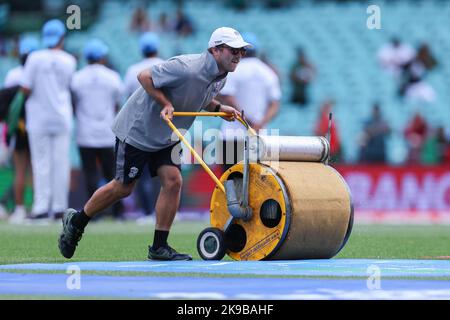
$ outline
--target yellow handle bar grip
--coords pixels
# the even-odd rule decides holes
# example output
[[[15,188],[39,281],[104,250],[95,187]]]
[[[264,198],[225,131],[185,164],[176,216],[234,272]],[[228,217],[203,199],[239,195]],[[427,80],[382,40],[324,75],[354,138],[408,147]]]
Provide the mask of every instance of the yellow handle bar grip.
[[[214,116],[229,117],[230,115],[229,113],[223,112],[175,112],[174,111],[173,116]],[[247,128],[252,135],[257,135],[256,131],[252,128],[249,125],[242,117],[238,116],[237,119],[240,122]]]

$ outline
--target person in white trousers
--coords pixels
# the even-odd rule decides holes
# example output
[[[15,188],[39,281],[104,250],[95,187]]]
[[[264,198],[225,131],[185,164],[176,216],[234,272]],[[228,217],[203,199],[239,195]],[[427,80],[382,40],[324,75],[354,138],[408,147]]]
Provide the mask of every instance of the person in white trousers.
[[[109,48],[102,40],[94,38],[87,42],[84,49],[84,56],[88,63],[85,67],[75,73],[72,79],[71,88],[77,124],[76,133],[76,138],[86,185],[87,195],[89,199],[99,186],[101,176],[107,181],[114,179],[115,173],[114,151],[115,137],[111,129],[112,124],[122,102],[123,84],[119,74],[105,66],[106,60]],[[120,218],[123,204],[119,201],[113,207],[112,215],[116,218]]]
[[[35,219],[52,217],[60,218],[68,203],[70,176],[70,158],[69,151],[73,121],[73,112],[71,103],[70,86],[72,76],[76,69],[76,62],[75,58],[63,50],[65,30],[65,25],[56,18],[45,23],[42,30],[42,38],[45,49],[36,51],[30,54],[25,65],[21,85],[24,92],[28,97],[25,105],[27,117],[26,122],[26,128],[28,132],[33,172],[33,187],[34,193],[31,217]]]

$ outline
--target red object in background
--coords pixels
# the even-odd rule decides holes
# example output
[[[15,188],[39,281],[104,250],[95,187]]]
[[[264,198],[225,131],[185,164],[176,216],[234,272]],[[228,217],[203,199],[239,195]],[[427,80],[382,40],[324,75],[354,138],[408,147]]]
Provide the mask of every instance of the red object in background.
[[[203,193],[207,192],[207,193],[211,194],[216,184],[208,174],[203,168],[199,168],[199,170],[195,170],[189,180],[188,188],[190,192],[195,193]],[[211,170],[219,180],[223,173],[222,167],[218,166],[213,166],[215,167],[210,167]]]
[[[360,165],[356,166],[340,165],[335,167],[344,178],[349,186],[354,206],[356,212],[372,211],[381,212],[420,212],[450,212],[450,165],[393,167],[380,165]],[[185,181],[183,191],[185,197],[189,197],[190,207],[205,210],[209,209],[211,196],[215,184],[205,171],[199,167]],[[211,168],[218,178],[222,173],[221,166]]]
[[[401,167],[379,166],[349,166],[341,165],[336,167],[337,171],[343,176],[350,188],[355,210],[404,211],[450,211],[450,166],[407,166]]]
[[[315,135],[320,136],[326,136],[328,131],[329,123],[329,115],[332,111],[332,109],[334,102],[330,101],[327,101],[322,105],[318,121],[315,128]],[[330,151],[331,155],[335,155],[340,152],[341,144],[339,133],[336,126],[336,121],[333,120],[331,124],[330,133]]]
[[[183,192],[183,196],[189,199],[189,205],[185,204],[184,206],[188,206],[203,211],[209,209],[211,196],[216,184],[204,169],[198,166],[184,182]],[[223,173],[222,166],[212,166],[210,168],[219,180]]]
[[[428,126],[425,120],[418,112],[407,126],[405,130],[405,136],[408,141],[412,144],[414,144],[413,140],[418,139],[419,139],[420,145],[424,141],[427,135],[428,131]]]

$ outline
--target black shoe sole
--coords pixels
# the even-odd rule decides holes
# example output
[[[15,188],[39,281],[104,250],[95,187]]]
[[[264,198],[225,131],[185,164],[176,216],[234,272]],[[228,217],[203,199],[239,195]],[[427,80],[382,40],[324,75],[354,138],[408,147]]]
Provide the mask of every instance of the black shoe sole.
[[[153,261],[161,261],[159,262],[164,261],[191,261],[194,259],[190,258],[176,259],[166,259],[154,258],[148,257],[148,260]]]

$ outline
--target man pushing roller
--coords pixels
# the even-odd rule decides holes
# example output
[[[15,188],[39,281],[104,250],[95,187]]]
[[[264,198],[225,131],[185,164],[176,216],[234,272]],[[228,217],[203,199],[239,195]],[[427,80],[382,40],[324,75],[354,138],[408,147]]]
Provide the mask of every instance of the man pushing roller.
[[[131,193],[142,171],[147,164],[152,177],[158,175],[161,181],[161,189],[156,205],[156,221],[153,245],[148,247],[148,258],[158,260],[192,260],[191,255],[179,253],[168,245],[167,241],[170,229],[179,205],[182,181],[179,154],[177,159],[172,159],[172,150],[178,142],[171,140],[172,131],[163,119],[167,118],[171,120],[174,111],[197,111],[204,110],[230,113],[230,120],[239,115],[238,111],[229,106],[222,105],[214,99],[225,84],[227,73],[235,70],[249,44],[245,42],[239,32],[231,28],[223,27],[215,30],[211,35],[207,51],[201,54],[181,55],[142,71],[137,77],[141,85],[128,100],[118,115],[112,129],[116,136],[115,156],[116,160],[116,178],[97,190],[80,211],[69,209],[65,211],[63,218],[63,230],[58,241],[58,246],[62,255],[67,258],[71,258],[89,220],[98,213]],[[189,129],[196,117],[179,117],[172,120],[175,125],[180,128]]]

